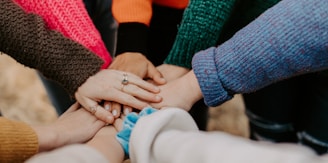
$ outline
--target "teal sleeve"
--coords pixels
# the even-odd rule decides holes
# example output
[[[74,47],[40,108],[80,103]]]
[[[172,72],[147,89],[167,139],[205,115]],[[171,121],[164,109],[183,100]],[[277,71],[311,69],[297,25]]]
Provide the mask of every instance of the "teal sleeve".
[[[177,36],[173,46],[164,63],[171,64],[188,68],[191,68],[191,61],[194,54],[199,51],[207,48],[216,45],[221,31],[224,25],[229,18],[236,0],[191,0],[183,15],[183,19],[179,28]]]

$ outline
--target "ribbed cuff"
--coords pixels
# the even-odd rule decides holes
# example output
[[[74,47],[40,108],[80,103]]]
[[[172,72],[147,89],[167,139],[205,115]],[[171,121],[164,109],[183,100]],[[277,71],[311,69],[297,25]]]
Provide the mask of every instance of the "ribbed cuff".
[[[147,51],[148,47],[147,45],[148,39],[148,32],[149,30],[147,25],[140,23],[122,23],[120,24],[119,24],[117,40],[117,44],[116,55],[123,54],[121,53],[128,52],[139,52],[145,55],[149,52]]]
[[[226,23],[231,14],[235,1],[231,0],[222,2],[220,1],[211,1],[208,0],[204,1],[191,1],[188,7],[185,11],[183,15],[183,19],[174,43],[172,48],[168,56],[164,62],[168,64],[172,64],[188,68],[191,68],[191,61],[194,54],[199,51],[216,45],[223,27]]]
[[[1,154],[0,158],[0,162],[23,162],[38,152],[38,141],[37,136],[33,129],[31,129],[28,125],[21,122],[16,122],[7,120],[3,118],[0,118],[1,127],[0,128],[0,139],[1,143],[0,152]]]

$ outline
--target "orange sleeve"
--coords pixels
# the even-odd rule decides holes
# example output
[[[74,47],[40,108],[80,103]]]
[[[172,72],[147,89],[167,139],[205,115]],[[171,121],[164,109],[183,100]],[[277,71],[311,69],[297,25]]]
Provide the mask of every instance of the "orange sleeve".
[[[189,2],[189,0],[113,0],[112,3],[112,12],[114,17],[117,21],[119,23],[129,23],[133,22],[142,23],[148,26],[149,26],[152,15],[152,4],[153,2],[159,5],[170,7],[178,9],[185,9]]]
[[[26,160],[38,152],[39,145],[38,144],[38,139],[36,134],[33,129],[26,124],[21,122],[18,122],[7,119],[0,117],[0,144],[1,142],[0,149],[0,162],[22,162]]]
[[[113,0],[112,3],[112,12],[114,17],[117,21],[119,23],[124,23],[135,22],[142,23],[148,26],[149,26],[152,14],[152,0]]]

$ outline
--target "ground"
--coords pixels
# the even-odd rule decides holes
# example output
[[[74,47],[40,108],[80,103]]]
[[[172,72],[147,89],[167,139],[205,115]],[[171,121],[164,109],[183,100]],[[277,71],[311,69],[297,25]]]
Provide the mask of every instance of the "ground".
[[[31,124],[44,124],[53,122],[58,117],[53,107],[50,103],[44,88],[34,70],[23,66],[4,54],[0,54],[0,110],[3,115],[8,118],[25,122]],[[209,131],[220,130],[236,135],[246,137],[249,135],[248,130],[248,121],[244,113],[244,107],[243,100],[241,95],[237,95],[233,99],[218,107],[210,109],[208,128]]]

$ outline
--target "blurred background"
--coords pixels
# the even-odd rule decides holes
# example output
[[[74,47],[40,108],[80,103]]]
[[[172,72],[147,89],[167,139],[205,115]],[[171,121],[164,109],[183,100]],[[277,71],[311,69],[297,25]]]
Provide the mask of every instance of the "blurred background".
[[[50,123],[54,121],[57,117],[56,113],[48,98],[44,88],[35,71],[32,69],[25,67],[8,56],[2,53],[0,56],[0,110],[3,116],[8,118],[25,122],[31,124],[37,124]]]

